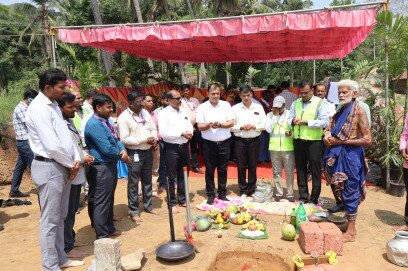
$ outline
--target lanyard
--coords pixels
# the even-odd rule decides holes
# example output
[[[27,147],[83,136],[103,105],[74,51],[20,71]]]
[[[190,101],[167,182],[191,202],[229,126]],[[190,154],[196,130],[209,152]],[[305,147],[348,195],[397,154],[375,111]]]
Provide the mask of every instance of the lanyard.
[[[139,117],[141,120],[142,121],[138,121],[135,117],[136,114],[133,112],[128,108],[127,110],[130,115],[132,118],[138,125],[141,124],[144,126],[146,122],[146,121],[143,115],[143,111],[139,112],[141,113]]]
[[[191,111],[193,111],[197,108],[196,107],[193,101],[188,100],[185,98],[183,98],[183,99]],[[190,103],[192,103],[192,107],[191,108]]]
[[[96,115],[98,114],[94,114],[94,117],[104,125],[109,131],[114,138],[114,139],[118,139],[117,133],[113,125],[109,123],[109,119],[108,121],[104,121],[99,118],[100,117]]]

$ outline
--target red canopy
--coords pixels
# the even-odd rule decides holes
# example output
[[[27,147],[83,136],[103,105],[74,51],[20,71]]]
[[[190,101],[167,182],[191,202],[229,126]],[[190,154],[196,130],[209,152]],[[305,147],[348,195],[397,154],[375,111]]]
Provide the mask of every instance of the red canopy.
[[[303,60],[341,58],[347,55],[363,41],[374,26],[377,7],[357,10],[326,10],[317,12],[293,13],[244,17],[228,19],[206,20],[170,24],[105,26],[101,27],[65,28],[58,29],[59,40],[69,43],[76,43],[113,52],[118,50],[141,57],[162,61],[195,63],[204,62],[210,63],[233,62],[272,62],[290,60]]]

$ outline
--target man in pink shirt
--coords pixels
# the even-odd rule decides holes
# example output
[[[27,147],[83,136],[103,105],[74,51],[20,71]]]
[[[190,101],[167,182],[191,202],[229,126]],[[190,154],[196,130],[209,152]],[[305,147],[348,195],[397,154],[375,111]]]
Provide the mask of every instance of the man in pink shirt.
[[[403,167],[403,176],[406,188],[406,191],[408,191],[408,150],[407,152],[408,143],[407,145],[408,139],[408,116],[405,120],[405,123],[403,131],[400,137],[400,150],[404,160]],[[405,213],[404,217],[405,225],[396,227],[394,227],[394,230],[408,231],[408,192],[407,195],[405,207]]]

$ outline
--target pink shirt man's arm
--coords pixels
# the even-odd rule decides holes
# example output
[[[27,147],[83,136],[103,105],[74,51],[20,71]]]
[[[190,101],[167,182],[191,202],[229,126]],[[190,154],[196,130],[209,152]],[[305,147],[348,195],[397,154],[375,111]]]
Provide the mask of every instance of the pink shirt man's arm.
[[[402,150],[406,149],[407,145],[408,135],[408,116],[405,120],[405,122],[404,126],[403,131],[400,137],[400,145],[399,149]]]

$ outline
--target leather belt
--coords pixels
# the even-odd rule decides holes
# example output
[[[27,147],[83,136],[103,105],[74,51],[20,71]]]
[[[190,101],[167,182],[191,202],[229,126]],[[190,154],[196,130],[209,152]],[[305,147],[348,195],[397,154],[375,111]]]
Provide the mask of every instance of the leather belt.
[[[47,158],[40,156],[36,156],[35,155],[34,160],[45,162],[55,162],[55,160],[53,159]]]

